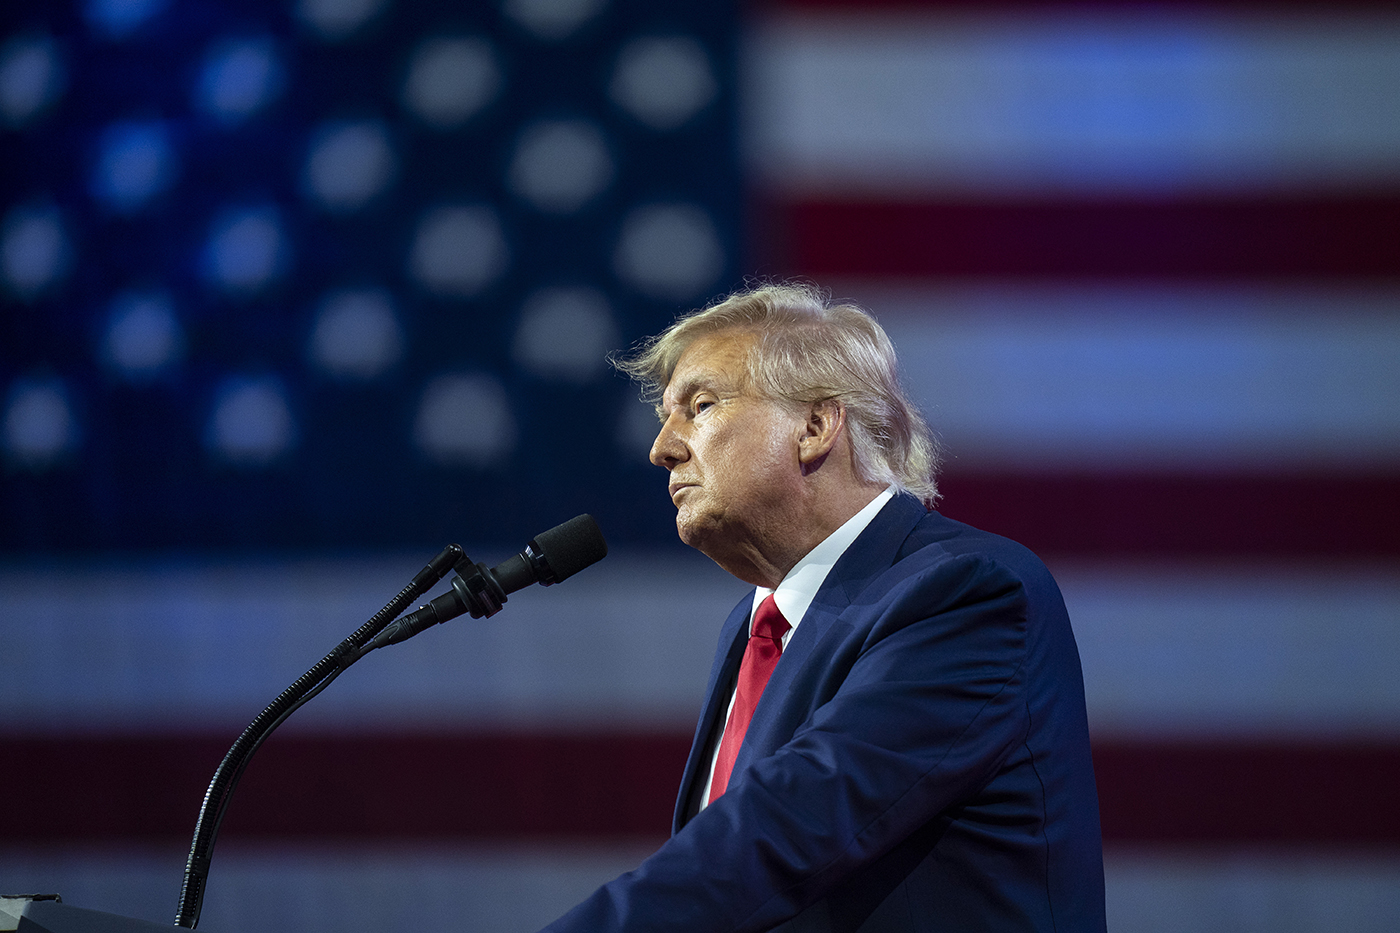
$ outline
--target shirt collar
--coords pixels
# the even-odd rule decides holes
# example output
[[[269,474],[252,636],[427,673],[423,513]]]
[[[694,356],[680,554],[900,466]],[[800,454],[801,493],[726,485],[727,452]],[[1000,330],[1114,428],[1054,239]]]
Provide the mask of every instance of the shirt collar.
[[[835,563],[894,495],[895,489],[891,485],[809,552],[791,569],[775,590],[764,587],[757,587],[750,613],[750,622],[757,606],[771,593],[785,620],[795,630]]]

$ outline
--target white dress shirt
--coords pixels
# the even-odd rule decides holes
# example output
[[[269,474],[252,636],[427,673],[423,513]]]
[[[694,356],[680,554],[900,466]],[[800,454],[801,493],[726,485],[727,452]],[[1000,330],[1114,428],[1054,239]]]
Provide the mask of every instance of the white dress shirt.
[[[833,566],[894,494],[895,490],[890,486],[803,557],[786,575],[775,590],[757,586],[749,615],[750,635],[756,609],[771,593],[779,610],[790,626],[781,642],[785,649],[799,624]],[[720,742],[716,739],[704,787],[701,794],[699,807],[702,811],[708,804]],[[724,720],[726,724],[733,707],[734,697],[731,693],[729,708]]]

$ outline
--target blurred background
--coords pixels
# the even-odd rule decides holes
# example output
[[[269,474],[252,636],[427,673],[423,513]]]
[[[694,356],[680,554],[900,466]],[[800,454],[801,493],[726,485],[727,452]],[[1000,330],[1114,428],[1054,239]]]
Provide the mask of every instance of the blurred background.
[[[7,0],[0,21],[0,893],[61,892],[68,903],[169,923],[204,786],[237,734],[270,700],[379,609],[449,541],[494,565],[547,527],[589,511],[613,545],[609,559],[556,588],[522,591],[491,621],[461,620],[365,658],[270,739],[247,770],[214,853],[203,930],[537,929],[662,841],[720,621],[747,589],[677,543],[662,473],[645,462],[656,418],[604,359],[752,278],[806,277],[872,310],[897,343],[908,385],[948,449],[941,510],[1032,546],[1061,580],[1084,663],[1106,844],[1109,920],[1114,931],[1394,931],[1400,924],[1400,14],[1388,3],[751,0]]]

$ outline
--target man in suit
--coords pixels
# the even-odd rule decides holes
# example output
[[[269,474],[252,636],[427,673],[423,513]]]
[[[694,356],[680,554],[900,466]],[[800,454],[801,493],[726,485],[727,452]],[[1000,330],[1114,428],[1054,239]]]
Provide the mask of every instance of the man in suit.
[[[738,294],[681,320],[619,366],[658,393],[662,422],[650,459],[667,470],[679,536],[757,590],[737,606],[722,630],[705,704],[681,785],[672,838],[636,870],[606,885],[548,929],[552,931],[972,931],[1103,931],[1105,927],[1101,843],[1078,654],[1059,591],[1044,565],[1023,547],[933,512],[937,450],[928,428],[897,384],[895,352],[877,323],[857,307],[831,304],[805,286],[770,286]]]

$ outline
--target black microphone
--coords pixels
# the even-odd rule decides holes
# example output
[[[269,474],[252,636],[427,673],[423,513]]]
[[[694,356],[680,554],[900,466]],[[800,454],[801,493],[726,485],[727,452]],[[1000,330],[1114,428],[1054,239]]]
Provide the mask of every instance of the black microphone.
[[[489,617],[501,609],[509,594],[537,582],[547,586],[560,582],[607,555],[607,544],[595,520],[589,514],[583,514],[540,534],[529,542],[522,552],[490,569],[464,556],[457,564],[451,590],[385,628],[364,648],[365,652],[402,641],[432,626],[466,613],[475,618]]]

